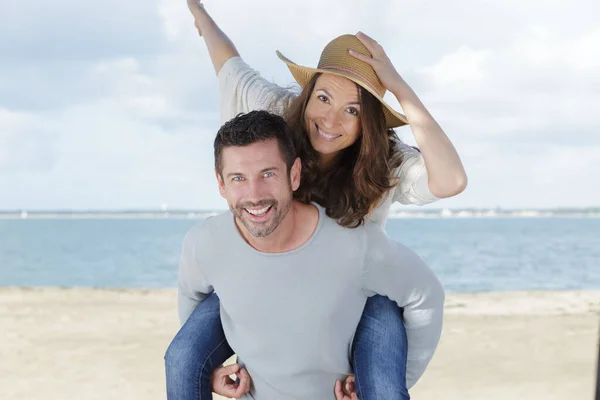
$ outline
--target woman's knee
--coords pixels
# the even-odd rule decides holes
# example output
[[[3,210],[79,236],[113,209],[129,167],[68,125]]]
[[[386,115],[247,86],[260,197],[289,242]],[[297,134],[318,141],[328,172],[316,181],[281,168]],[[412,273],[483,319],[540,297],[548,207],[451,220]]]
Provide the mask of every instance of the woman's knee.
[[[383,330],[396,332],[398,334],[405,335],[405,329],[402,314],[402,310],[395,302],[384,296],[377,295],[369,298],[366,303],[361,321],[361,325],[366,326],[368,330],[378,332]]]
[[[167,349],[165,356],[166,363],[174,368],[186,368],[202,362],[219,344],[225,340],[220,318],[219,309],[219,300],[214,293],[199,304],[175,336]]]
[[[372,316],[377,316],[378,318],[395,319],[402,318],[402,310],[397,304],[397,303],[385,296],[380,295],[376,295],[368,298],[363,313],[366,313]]]
[[[169,345],[167,349],[164,357],[167,374],[174,373],[178,370],[187,370],[191,364],[193,364],[196,358],[190,348],[190,343],[186,343],[181,336],[176,336]]]

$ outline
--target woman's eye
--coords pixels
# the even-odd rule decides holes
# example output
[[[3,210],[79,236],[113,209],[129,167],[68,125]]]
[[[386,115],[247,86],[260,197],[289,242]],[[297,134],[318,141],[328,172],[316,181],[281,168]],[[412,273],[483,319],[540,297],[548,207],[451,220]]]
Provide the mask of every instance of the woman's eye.
[[[317,98],[323,102],[328,102],[328,98],[326,96],[322,95],[318,95],[317,97],[319,97]]]
[[[359,115],[359,111],[355,108],[349,108],[348,111],[350,114],[357,116]]]

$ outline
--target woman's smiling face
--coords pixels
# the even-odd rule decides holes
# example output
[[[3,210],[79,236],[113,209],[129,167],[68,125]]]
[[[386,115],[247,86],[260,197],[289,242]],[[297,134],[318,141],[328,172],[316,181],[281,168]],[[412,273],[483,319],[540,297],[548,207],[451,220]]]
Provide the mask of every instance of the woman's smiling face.
[[[359,90],[357,85],[349,79],[335,75],[324,73],[318,77],[306,107],[304,116],[310,142],[312,146],[321,156],[323,161],[330,160],[342,150],[354,144],[360,135],[361,131],[360,106]]]

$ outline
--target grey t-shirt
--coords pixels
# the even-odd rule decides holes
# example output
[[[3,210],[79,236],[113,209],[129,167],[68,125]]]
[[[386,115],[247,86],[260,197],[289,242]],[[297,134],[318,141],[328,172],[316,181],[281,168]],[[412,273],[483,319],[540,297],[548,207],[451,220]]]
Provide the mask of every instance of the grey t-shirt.
[[[350,354],[352,340],[368,297],[377,294],[388,296],[403,308],[408,341],[407,385],[411,387],[419,379],[433,355],[441,336],[444,298],[444,290],[436,276],[414,252],[389,238],[381,228],[371,222],[357,229],[344,228],[325,215],[324,209],[319,206],[319,225],[309,240],[297,249],[282,253],[262,253],[251,247],[238,232],[233,214],[229,211],[202,221],[192,228],[185,236],[179,270],[179,314],[182,325],[198,304],[214,290],[218,293],[221,303],[221,319],[227,340],[238,356],[238,362],[246,367],[253,381],[253,388],[246,397],[260,400],[315,399],[335,399],[334,386],[336,379],[343,379],[351,373]]]

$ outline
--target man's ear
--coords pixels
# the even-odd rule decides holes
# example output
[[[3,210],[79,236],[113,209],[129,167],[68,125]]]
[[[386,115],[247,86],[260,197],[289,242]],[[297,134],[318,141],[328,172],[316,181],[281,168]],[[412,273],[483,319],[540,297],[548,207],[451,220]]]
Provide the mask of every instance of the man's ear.
[[[301,180],[302,165],[301,161],[299,157],[297,157],[294,162],[290,170],[290,177],[292,190],[295,191],[299,188]]]
[[[217,179],[219,190],[221,197],[226,198],[225,191],[225,185],[221,175],[219,172],[220,171],[215,171],[215,175]]]

